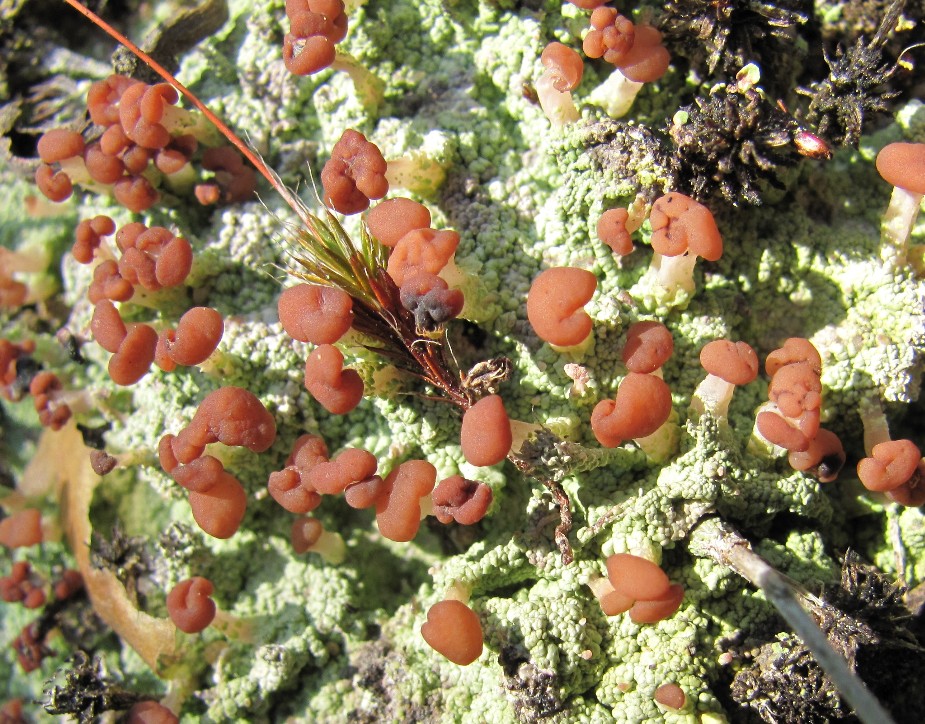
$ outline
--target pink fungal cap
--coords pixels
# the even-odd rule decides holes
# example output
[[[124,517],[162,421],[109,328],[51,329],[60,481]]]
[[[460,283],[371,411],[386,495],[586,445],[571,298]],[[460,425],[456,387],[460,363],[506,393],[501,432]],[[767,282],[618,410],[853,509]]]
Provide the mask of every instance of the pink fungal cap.
[[[582,46],[586,55],[591,58],[602,58],[607,62],[617,66],[623,63],[635,43],[635,26],[629,19],[619,13],[615,8],[607,7],[597,7],[592,13],[590,19],[591,30],[584,38]]]
[[[107,127],[119,122],[119,104],[124,92],[130,87],[141,82],[126,76],[113,74],[104,80],[93,83],[90,88],[87,99],[87,106],[92,122],[97,125]]]
[[[313,466],[307,474],[308,484],[315,490],[322,494],[333,495],[343,493],[349,485],[360,482],[367,481],[375,475],[377,467],[377,460],[372,454],[365,450],[352,448],[348,448],[339,453],[334,460],[319,462]]]
[[[102,150],[99,143],[95,143],[86,147],[83,156],[84,164],[88,173],[93,180],[105,185],[114,184],[122,178],[126,171],[125,165],[122,159],[105,154]]]
[[[788,461],[792,468],[799,471],[810,471],[822,483],[833,482],[837,477],[846,460],[845,452],[841,442],[836,434],[821,427],[804,452],[793,451],[788,454]]]
[[[509,419],[502,398],[498,395],[487,395],[467,409],[463,416],[460,436],[462,451],[466,459],[471,465],[486,466],[494,465],[504,460],[511,449],[513,438]]]
[[[747,384],[756,379],[759,368],[759,363],[757,355],[752,347],[744,342],[736,342],[722,339],[711,341],[703,347],[700,354],[700,363],[708,373],[719,377],[725,381],[738,386]]]
[[[605,447],[617,447],[625,440],[645,437],[653,433],[667,421],[672,409],[672,403],[670,391],[664,380],[654,375],[629,372],[619,386],[615,400],[603,400],[596,405],[591,416],[591,426],[597,440]]]
[[[0,544],[9,548],[31,547],[42,542],[43,538],[41,523],[41,511],[34,508],[25,508],[0,520]]]
[[[818,434],[820,415],[818,409],[806,411],[796,419],[784,416],[773,402],[769,408],[761,409],[756,418],[756,427],[761,435],[770,442],[786,449],[791,452],[803,452],[808,450],[811,440]]]
[[[688,251],[710,261],[716,261],[722,256],[723,248],[722,239],[712,214],[706,206],[685,195],[675,192],[670,192],[655,201],[649,216],[653,232],[651,240],[653,250],[664,256],[678,256]]]
[[[381,199],[388,191],[389,186],[386,177],[387,164],[379,148],[362,134],[352,129],[346,129],[332,150],[331,157],[322,170],[321,176],[325,204],[344,214],[353,214],[367,209],[371,199]]]
[[[608,0],[568,0],[568,2],[577,7],[587,10],[593,10],[605,4]]]
[[[50,165],[42,164],[38,168],[35,174],[34,180],[41,193],[50,200],[57,203],[63,202],[70,197],[73,191],[73,186],[70,177],[63,171],[55,171]]]
[[[555,267],[543,271],[532,282],[527,301],[527,312],[530,323],[539,338],[556,346],[567,347],[577,345],[585,341],[591,333],[592,320],[583,308],[593,295],[597,284],[596,276],[587,270],[570,267]]]
[[[782,347],[769,353],[766,359],[765,366],[766,373],[773,378],[782,367],[797,363],[807,363],[815,375],[821,375],[822,360],[818,352],[811,342],[804,338],[788,338]]]
[[[431,224],[431,215],[426,206],[410,199],[402,197],[397,197],[382,201],[371,209],[366,216],[366,221],[370,234],[385,246],[394,247],[403,236],[417,229],[429,228]]]
[[[592,577],[588,584],[600,604],[602,612],[607,616],[615,616],[626,612],[636,603],[634,598],[617,592],[613,587],[607,578]]]
[[[910,440],[902,439],[879,443],[873,447],[870,457],[863,458],[858,464],[857,469],[858,477],[867,489],[877,492],[889,492],[909,481],[917,471],[922,457],[921,450]]]
[[[176,331],[166,330],[161,336],[165,352],[174,363],[186,366],[198,365],[205,361],[216,349],[223,335],[224,328],[222,316],[214,309],[206,307],[194,307],[186,312],[179,321]]]
[[[288,466],[282,470],[270,473],[267,486],[268,491],[275,501],[286,510],[293,513],[304,514],[316,509],[321,504],[321,496],[307,485],[303,483],[303,477],[296,466]]]
[[[667,70],[671,60],[670,54],[661,42],[661,33],[653,27],[645,25],[635,25],[635,39],[632,47],[618,64],[621,73],[629,80],[640,83],[654,82],[662,77]]]
[[[181,581],[172,588],[167,597],[167,609],[171,620],[182,631],[189,634],[199,633],[211,624],[215,616],[216,607],[211,598],[214,589],[212,583],[208,579],[197,576]]]
[[[342,537],[336,532],[326,531],[319,520],[308,517],[301,517],[294,520],[291,527],[290,538],[294,551],[298,554],[309,552],[315,553],[322,556],[327,563],[338,564],[342,562],[345,556],[345,547]]]
[[[888,498],[901,505],[909,507],[918,507],[925,504],[925,461],[920,461],[917,471],[903,484],[885,494]]]
[[[116,181],[113,187],[113,193],[117,201],[123,206],[132,212],[139,213],[148,209],[159,199],[159,195],[147,179],[142,176],[129,176]]]
[[[149,228],[139,223],[132,223],[120,229],[116,236],[117,242],[123,253],[119,261],[119,270],[121,275],[133,284],[139,284],[149,291],[157,291],[163,287],[177,286],[185,280],[191,270],[193,259],[192,247],[184,237],[176,235],[166,228],[157,226]]]
[[[596,227],[598,238],[616,254],[623,256],[630,254],[633,250],[631,236],[626,226],[629,216],[627,209],[620,208],[606,210],[601,216]]]
[[[328,450],[323,438],[310,434],[303,434],[296,441],[283,470],[271,473],[268,482],[268,490],[271,496],[284,508],[290,512],[301,514],[309,512],[317,507],[321,501],[320,495],[309,483],[308,476],[313,467],[328,460]]]
[[[475,661],[482,653],[484,636],[478,616],[467,606],[459,600],[448,599],[435,604],[428,610],[427,619],[421,629],[422,636],[429,646],[455,664],[465,666]]]
[[[144,148],[153,149],[163,148],[169,143],[170,135],[166,128],[158,122],[161,118],[163,102],[168,97],[172,97],[174,104],[178,98],[177,93],[171,86],[164,84],[149,86],[144,83],[138,83],[127,88],[123,93],[119,102],[119,116],[121,125],[128,138]],[[147,114],[143,114],[143,107],[147,110]],[[148,103],[144,104],[147,96]]]
[[[256,190],[256,173],[252,167],[244,162],[242,155],[234,148],[230,146],[222,146],[205,149],[202,156],[202,165],[204,169],[214,172],[214,178],[211,184],[217,187],[218,196],[213,202],[235,203],[247,201],[254,197]]]
[[[344,498],[348,505],[356,509],[367,509],[376,506],[381,499],[388,494],[388,487],[386,483],[380,476],[376,475],[361,481],[350,483],[344,491]]]
[[[59,430],[67,423],[71,416],[71,408],[59,399],[63,387],[58,376],[49,371],[43,371],[34,376],[29,386],[29,392],[33,396],[34,406],[41,424],[53,430]]]
[[[125,720],[126,724],[179,724],[179,719],[169,708],[155,701],[148,700],[136,703],[129,710]]]
[[[669,578],[660,567],[653,562],[643,557],[628,553],[620,553],[609,557],[606,561],[608,577],[615,591],[623,595],[634,599],[650,600],[659,599],[668,593],[670,586]]]
[[[420,526],[421,512],[420,499],[431,493],[436,481],[436,468],[425,460],[409,460],[396,467],[385,480],[386,492],[380,496],[376,504],[376,519],[381,534],[388,539],[398,542],[407,542],[414,538]]]
[[[107,299],[120,302],[129,300],[135,293],[134,281],[124,278],[119,268],[119,261],[109,258],[97,263],[93,270],[93,280],[89,287],[87,296],[91,303],[95,304],[103,299]],[[92,261],[92,248],[90,252]]]
[[[774,375],[769,386],[768,396],[770,400],[776,403],[781,413],[787,418],[798,418],[805,412],[819,410],[821,403],[821,393],[822,389],[819,375],[815,373],[808,363],[792,363],[781,368]],[[815,436],[815,430],[807,431],[810,437]]]
[[[684,590],[680,584],[671,584],[667,593],[661,598],[650,600],[638,600],[629,611],[630,618],[634,623],[641,624],[655,623],[671,616],[676,612],[683,600]]]
[[[205,533],[218,539],[228,539],[238,530],[246,512],[247,496],[243,487],[233,475],[225,472],[213,484],[203,491],[190,491],[189,496],[189,504],[195,521]]]
[[[286,0],[286,13],[290,23],[290,32],[284,36],[283,55],[285,65],[290,72],[296,75],[307,75],[315,73],[327,67],[334,62],[336,55],[335,44],[343,40],[347,33],[348,19],[344,11],[344,3],[339,0]]]
[[[658,687],[653,696],[656,703],[676,711],[683,709],[686,703],[686,697],[683,689],[677,683],[665,683]]]
[[[74,131],[62,128],[46,131],[39,140],[37,145],[37,149],[40,159],[47,165],[82,155],[85,146],[82,135]]]
[[[332,344],[340,339],[350,328],[353,322],[352,299],[348,294],[339,288],[303,283],[286,289],[282,293],[278,301],[278,311],[281,324],[289,336],[298,341],[316,344]]]
[[[420,334],[427,334],[439,329],[444,324],[460,314],[464,306],[464,297],[460,289],[450,289],[446,281],[440,277],[427,272],[421,272],[406,278],[399,291],[399,299],[403,307],[414,315],[416,328]]]
[[[363,381],[355,370],[343,368],[343,355],[337,348],[329,344],[324,344],[315,349],[306,360],[304,381],[306,388],[323,407],[333,414],[346,414],[354,409],[362,399],[364,388]]]
[[[212,455],[204,455],[184,465],[177,465],[170,470],[170,474],[179,485],[192,492],[203,493],[208,491],[215,486],[224,482],[223,477],[225,470],[221,462]]]
[[[96,303],[90,325],[91,332],[94,338],[103,349],[111,353],[117,353],[127,335],[127,330],[119,312],[111,301],[106,298]]]
[[[179,433],[173,443],[173,450],[180,463],[187,463],[200,456],[205,445],[216,442],[231,446],[245,447],[254,452],[263,452],[271,446],[276,436],[276,426],[274,418],[254,394],[240,387],[226,386],[209,393],[203,400],[189,425]]]
[[[437,230],[429,228],[411,230],[397,242],[388,259],[387,272],[398,287],[402,287],[409,278],[421,273],[438,274],[453,259],[460,240],[459,234],[451,230]]]
[[[95,252],[102,242],[103,237],[111,235],[115,232],[115,223],[109,216],[99,215],[91,219],[87,219],[80,221],[75,231],[75,242],[72,248],[72,254],[77,261],[82,264],[90,264]]]
[[[876,167],[882,178],[892,185],[915,194],[925,195],[925,143],[906,143],[898,142],[889,144],[880,151],[876,158]]]
[[[630,371],[640,373],[651,373],[658,369],[672,356],[674,348],[672,334],[664,324],[654,321],[643,321],[632,324],[628,329],[626,342],[621,354],[622,360]]]
[[[559,42],[550,42],[541,53],[541,61],[547,72],[551,74],[553,80],[552,85],[556,91],[563,92],[574,90],[580,84],[583,74],[584,65],[580,55],[573,49]]]
[[[127,328],[127,332],[118,349],[109,360],[108,369],[111,378],[117,385],[128,386],[138,382],[149,370],[155,356],[158,339],[158,335],[153,328],[146,324],[129,324]]]
[[[483,518],[492,502],[492,492],[490,487],[483,483],[466,479],[458,475],[454,475],[443,480],[437,485],[432,494],[434,516],[442,523],[449,524],[452,520],[462,525],[473,525]]]

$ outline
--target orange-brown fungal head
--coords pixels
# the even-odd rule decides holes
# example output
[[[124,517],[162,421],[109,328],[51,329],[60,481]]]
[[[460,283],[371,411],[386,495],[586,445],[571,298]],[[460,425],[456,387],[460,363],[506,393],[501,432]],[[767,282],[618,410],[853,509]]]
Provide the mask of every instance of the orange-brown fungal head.
[[[206,492],[216,485],[223,483],[223,476],[225,472],[223,464],[216,457],[209,455],[204,455],[184,465],[175,465],[169,472],[177,483],[191,492]],[[162,448],[159,444],[159,454]],[[167,436],[161,440],[162,444]],[[169,460],[165,456],[164,461]]]
[[[620,208],[606,210],[601,216],[596,227],[598,238],[616,254],[624,256],[634,251],[630,233],[627,228],[627,223],[629,216],[627,209]]]
[[[897,142],[886,145],[876,156],[876,167],[882,178],[892,185],[915,194],[925,195],[925,143],[911,143]]]
[[[582,46],[586,55],[591,58],[602,58],[607,62],[618,66],[625,61],[634,44],[635,38],[635,26],[629,19],[619,13],[615,8],[607,7],[597,7],[592,13],[590,19],[591,30],[584,38]]]
[[[321,175],[325,203],[341,213],[350,215],[368,209],[370,200],[382,198],[388,191],[388,182],[385,176],[387,165],[380,150],[375,144],[368,141],[364,135],[352,129],[346,129],[332,150],[331,158],[324,166]]]
[[[179,718],[167,707],[153,700],[149,700],[136,703],[129,709],[125,720],[126,724],[179,724]]]
[[[297,439],[283,469],[270,474],[268,482],[268,493],[285,509],[296,514],[303,514],[315,509],[321,503],[321,495],[309,484],[308,476],[311,470],[319,464],[328,460],[328,449],[323,439],[316,435],[304,434]]]
[[[465,300],[461,291],[457,289],[449,289],[447,282],[440,277],[425,271],[406,278],[399,291],[399,298],[402,306],[414,315],[416,328],[422,334],[434,332],[447,322],[459,315],[463,309]]]
[[[43,539],[40,510],[33,508],[25,508],[0,520],[0,544],[9,548],[29,547],[41,543]]]
[[[759,360],[753,348],[745,342],[736,342],[722,339],[709,342],[702,349],[700,355],[700,363],[709,374],[714,375],[733,385],[745,385],[756,379],[759,369]]]
[[[75,232],[75,242],[72,248],[72,254],[79,263],[87,264],[91,262],[96,251],[102,242],[103,237],[112,235],[116,229],[114,221],[109,217],[104,215],[99,215],[91,219],[86,219],[79,222]]]
[[[111,378],[117,385],[128,386],[137,382],[148,372],[155,357],[158,339],[158,335],[153,328],[146,324],[132,324],[127,326],[126,334],[117,350],[110,359],[108,369]]]
[[[674,350],[673,337],[667,327],[663,323],[652,321],[643,321],[632,324],[627,331],[627,338],[621,356],[628,369],[633,372],[642,373],[650,373],[660,368],[672,355]]]
[[[362,399],[364,388],[363,381],[355,370],[343,368],[343,355],[337,348],[329,344],[324,344],[316,348],[306,360],[304,381],[306,388],[323,407],[333,414],[346,414],[354,409]]]
[[[436,518],[442,523],[447,524],[454,521],[462,525],[473,525],[483,518],[492,502],[492,491],[488,485],[474,481],[468,480],[457,474],[441,481],[432,492],[433,511]]]
[[[577,345],[585,341],[591,333],[592,320],[583,308],[593,295],[597,285],[597,279],[591,272],[573,267],[554,267],[541,272],[532,282],[527,301],[527,312],[530,323],[539,338],[553,345],[565,347]]]
[[[194,307],[183,314],[175,331],[162,335],[165,352],[176,364],[191,366],[201,364],[215,351],[223,335],[224,325],[221,315],[214,309],[207,307]]]
[[[212,583],[208,579],[197,576],[180,582],[173,587],[167,597],[167,607],[170,618],[177,627],[182,631],[189,634],[199,633],[211,624],[216,612],[216,607],[211,598],[214,589]]]
[[[541,61],[546,70],[552,77],[552,84],[556,91],[563,92],[574,90],[581,82],[584,66],[581,58],[577,51],[559,42],[550,42],[541,54]]]
[[[833,482],[837,477],[846,460],[845,452],[839,437],[834,433],[821,427],[805,451],[793,451],[788,453],[788,461],[792,468],[799,471],[808,471],[823,483]]]
[[[511,448],[513,439],[510,423],[503,401],[499,395],[490,395],[481,399],[467,410],[463,417],[460,436],[462,451],[467,461],[473,465],[480,466],[494,465],[505,459]]]
[[[307,75],[315,73],[327,67],[334,62],[336,55],[335,44],[343,40],[347,32],[348,20],[342,0],[286,0],[286,13],[290,23],[290,31],[284,36],[283,57],[287,70],[296,75]]]
[[[451,230],[437,230],[429,228],[420,228],[408,232],[397,242],[388,259],[387,272],[398,287],[403,287],[409,279],[422,273],[437,275],[453,259],[460,240],[459,234]]]
[[[671,60],[670,54],[661,41],[661,33],[653,27],[644,25],[636,25],[634,42],[632,47],[618,64],[621,73],[630,81],[641,83],[653,82],[659,80],[666,72]]]
[[[273,417],[256,396],[241,387],[226,386],[212,392],[204,398],[190,424],[179,433],[173,443],[174,454],[181,463],[187,463],[200,456],[205,445],[216,442],[231,446],[243,446],[255,452],[262,452],[269,448],[276,436],[276,425]]]
[[[821,374],[822,361],[818,352],[811,342],[804,338],[788,338],[782,347],[769,353],[766,359],[765,366],[766,373],[773,378],[781,368],[797,363],[807,363],[815,375]]]
[[[382,201],[371,209],[366,216],[366,222],[371,235],[384,245],[393,248],[404,235],[418,229],[425,229],[431,226],[431,213],[424,205],[410,199],[401,197],[397,197]]]
[[[654,250],[664,256],[676,256],[689,252],[710,261],[717,261],[723,254],[722,240],[712,214],[706,206],[685,195],[675,192],[671,192],[656,200],[650,213],[650,220],[653,232],[651,242]]]
[[[332,344],[340,339],[350,328],[353,321],[352,298],[340,288],[303,283],[286,289],[282,293],[278,301],[278,309],[280,321],[285,331],[295,340],[316,344]]]
[[[615,591],[636,600],[652,600],[661,598],[667,594],[671,585],[668,577],[660,567],[653,562],[643,557],[628,553],[620,553],[609,557],[606,561],[608,577]]]
[[[902,439],[879,443],[873,447],[870,457],[864,458],[858,463],[857,469],[858,477],[867,489],[877,492],[889,492],[909,481],[916,473],[922,458],[921,450],[910,440]]]
[[[616,447],[626,440],[645,437],[653,433],[666,422],[671,412],[672,404],[670,391],[666,383],[659,377],[653,375],[630,372],[619,386],[615,400],[603,400],[596,405],[591,415],[591,426],[597,440],[605,447]]]
[[[40,138],[37,144],[37,150],[42,163],[51,164],[82,155],[85,146],[82,134],[67,129],[59,128],[47,131]]]
[[[780,368],[774,375],[771,381],[768,394],[770,400],[776,403],[781,413],[787,418],[798,418],[806,412],[818,412],[821,405],[821,393],[822,389],[819,375],[811,367],[808,363],[793,363]],[[811,437],[815,435],[815,430],[808,433]]]
[[[307,473],[307,481],[311,488],[324,495],[333,495],[342,493],[352,484],[367,481],[375,475],[377,468],[377,459],[366,450],[354,448],[348,448],[339,453],[334,460],[317,462]]]
[[[420,500],[431,493],[436,481],[436,468],[425,460],[408,460],[396,467],[385,480],[385,491],[379,498],[376,504],[376,520],[381,534],[388,539],[400,542],[407,542],[414,538],[420,526],[421,513]]]
[[[811,440],[818,431],[818,412],[805,414],[802,421],[806,423],[801,427],[801,420],[790,420],[774,410],[764,410],[758,413],[756,420],[756,427],[759,433],[768,441],[791,452],[804,452],[808,450]]]
[[[686,703],[686,696],[683,689],[675,683],[666,683],[658,687],[653,696],[654,700],[659,704],[673,710],[679,710],[683,709]]]
[[[673,615],[678,609],[683,600],[684,590],[680,584],[671,584],[665,595],[657,599],[647,600],[638,600],[629,611],[629,615],[632,621],[638,624],[656,623]]]
[[[481,655],[483,648],[483,631],[478,617],[470,608],[460,601],[451,599],[436,603],[428,610],[427,621],[422,625],[421,634],[428,645],[453,663],[464,666],[473,662]]]
[[[189,495],[189,503],[195,521],[204,532],[213,537],[220,539],[230,538],[239,528],[246,512],[247,496],[243,487],[234,476],[226,472],[204,491],[191,491]]]

